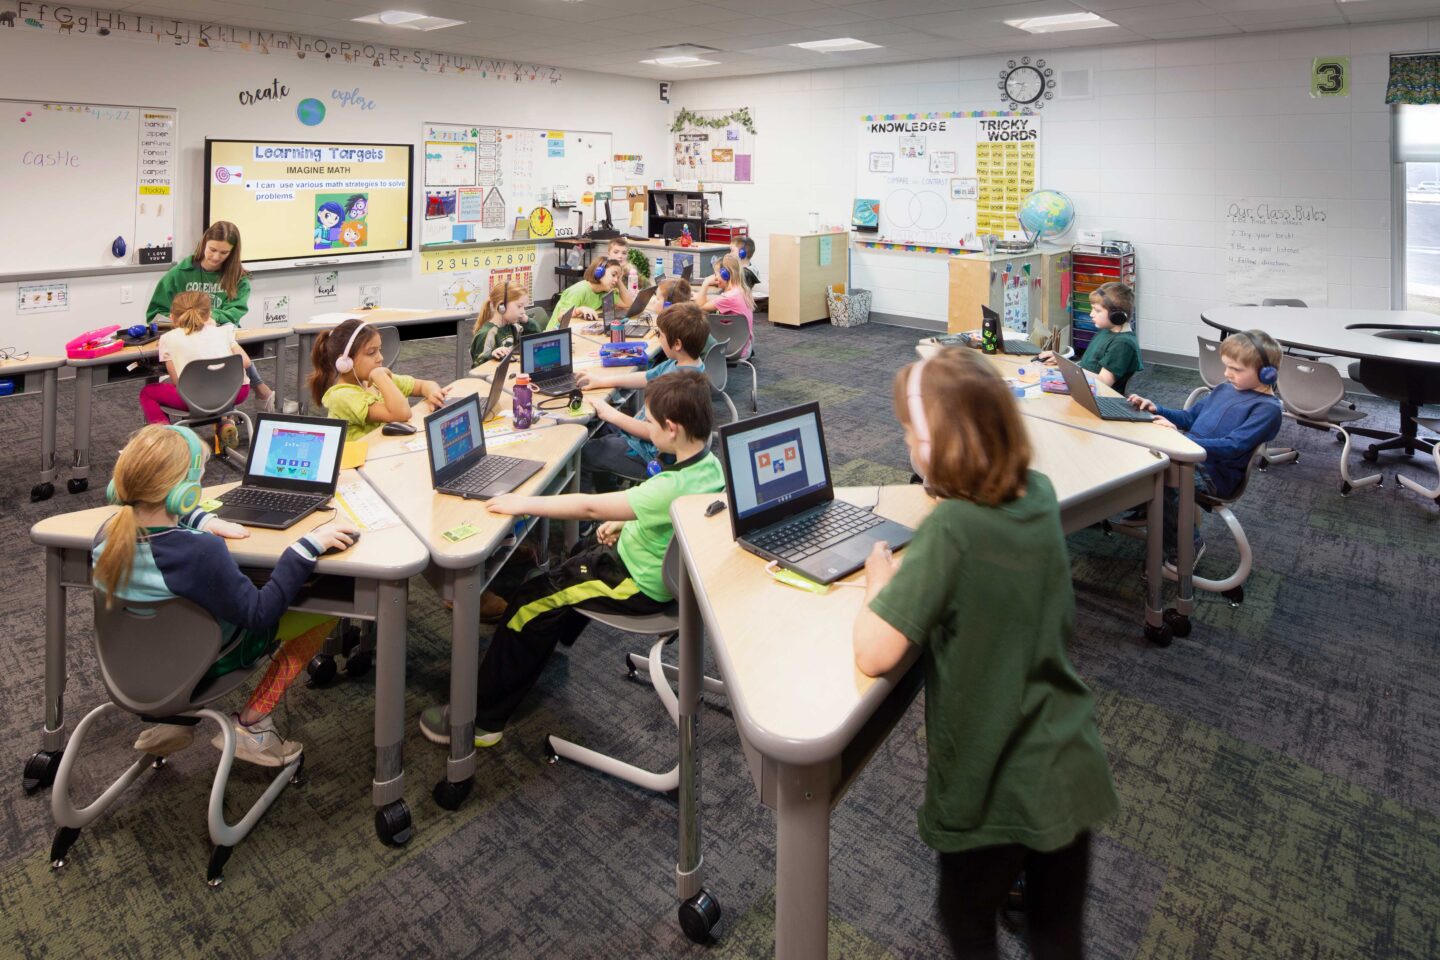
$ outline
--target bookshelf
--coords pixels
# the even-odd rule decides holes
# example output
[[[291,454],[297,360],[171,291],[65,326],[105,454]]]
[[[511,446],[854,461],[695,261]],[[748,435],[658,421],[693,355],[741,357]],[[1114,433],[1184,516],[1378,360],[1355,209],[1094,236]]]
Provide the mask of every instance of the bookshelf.
[[[670,227],[673,239],[684,225],[688,225],[692,239],[699,243],[704,237],[705,222],[712,218],[712,210],[718,211],[719,203],[723,198],[720,191],[711,191],[653,188],[648,191],[648,213],[647,236],[651,238],[666,238],[666,228]],[[716,202],[712,208],[712,196]]]
[[[1124,282],[1134,290],[1136,282],[1135,255],[1132,247],[1128,244],[1107,244],[1102,247],[1076,245],[1072,247],[1073,290],[1071,310],[1072,318],[1072,341],[1077,358],[1081,355],[1096,331],[1090,316],[1089,294],[1103,283],[1114,281]],[[1137,318],[1131,317],[1131,329],[1136,330],[1138,326]],[[1138,294],[1136,301],[1138,314]]]

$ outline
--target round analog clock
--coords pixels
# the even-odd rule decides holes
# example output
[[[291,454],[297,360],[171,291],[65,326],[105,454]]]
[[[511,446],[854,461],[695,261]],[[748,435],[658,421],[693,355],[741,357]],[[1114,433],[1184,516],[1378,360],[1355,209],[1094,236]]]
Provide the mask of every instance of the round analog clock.
[[[553,215],[546,207],[537,207],[529,214],[529,221],[530,233],[532,237],[546,237],[552,234],[554,228]]]
[[[1052,69],[1047,67],[1043,59],[1032,61],[1030,57],[1024,57],[1019,61],[1009,60],[1005,68],[999,71],[999,81],[997,85],[1003,102],[1007,103],[1012,110],[1024,107],[1043,108],[1045,101],[1052,99],[1055,82]]]

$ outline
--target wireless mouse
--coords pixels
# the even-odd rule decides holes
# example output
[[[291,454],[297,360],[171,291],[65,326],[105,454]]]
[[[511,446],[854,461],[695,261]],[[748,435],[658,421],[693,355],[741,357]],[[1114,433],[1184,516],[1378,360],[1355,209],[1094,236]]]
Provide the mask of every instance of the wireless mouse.
[[[352,541],[351,545],[352,547],[357,543],[361,536],[359,530],[348,534]],[[346,548],[332,547],[325,551],[324,555],[329,555],[343,552]]]
[[[411,435],[417,432],[417,428],[412,423],[408,422],[397,421],[385,424],[382,428],[382,434],[389,436],[398,436]]]

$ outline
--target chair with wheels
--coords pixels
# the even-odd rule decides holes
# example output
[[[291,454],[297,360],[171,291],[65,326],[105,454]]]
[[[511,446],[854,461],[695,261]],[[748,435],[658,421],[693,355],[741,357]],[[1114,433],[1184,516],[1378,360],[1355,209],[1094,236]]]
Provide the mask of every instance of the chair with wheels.
[[[244,423],[248,443],[253,441],[253,425],[248,415],[236,406],[236,396],[245,382],[244,359],[236,353],[219,359],[191,362],[184,367],[176,381],[175,387],[189,409],[160,405],[173,425],[182,425],[194,429],[201,426],[218,424],[224,418],[233,417]],[[242,472],[245,465],[231,460],[223,448],[216,453],[217,459]]]
[[[678,700],[670,683],[678,679],[678,668],[663,662],[661,655],[665,646],[675,640],[679,632],[678,603],[672,600],[663,611],[649,615],[635,616],[589,610],[577,606],[576,611],[591,620],[620,631],[654,638],[648,657],[629,652],[625,657],[625,667],[629,677],[634,678],[640,669],[647,670],[653,688],[670,715],[672,723],[678,725]],[[551,764],[564,758],[654,792],[670,794],[679,789],[679,764],[662,773],[651,772],[553,735],[546,738]],[[667,589],[673,594],[678,594],[679,550],[673,538],[663,560],[663,576]],[[709,677],[703,677],[703,692],[711,694],[722,694],[726,691],[723,682]]]
[[[731,367],[745,366],[750,369],[752,383],[751,398],[752,413],[758,412],[758,373],[752,361],[753,351],[753,342],[744,318],[738,315],[720,314],[710,314],[709,319],[712,336],[717,340],[728,340],[730,344],[725,359],[727,365]],[[746,344],[747,337],[751,342]]]
[[[1433,454],[1434,441],[1418,437],[1416,428],[1421,406],[1440,402],[1440,367],[1378,359],[1365,358],[1350,364],[1348,372],[1351,379],[1360,383],[1377,395],[1399,405],[1400,433],[1389,434],[1379,431],[1357,430],[1353,432],[1381,441],[1370,445],[1362,455],[1369,462],[1377,462],[1380,451],[1399,449],[1409,456],[1419,450]],[[1426,344],[1440,344],[1440,333],[1421,330],[1381,330],[1374,333],[1375,337]]]
[[[1304,301],[1300,299],[1290,298],[1264,298],[1260,306],[1269,307],[1275,307],[1308,308],[1308,304]]]
[[[203,719],[213,720],[222,730],[224,745],[211,790],[208,808],[208,831],[213,846],[205,880],[212,887],[221,886],[224,867],[235,846],[246,837],[288,783],[300,783],[303,754],[282,769],[236,825],[225,822],[224,797],[234,758],[237,741],[228,716],[208,706],[246,684],[253,670],[266,666],[269,657],[262,657],[254,664],[213,678],[206,675],[214,664],[244,639],[240,631],[228,646],[216,619],[200,606],[180,598],[139,603],[118,600],[107,610],[103,592],[93,591],[97,661],[111,701],[94,708],[81,720],[65,749],[54,784],[52,813],[57,826],[50,853],[52,869],[63,869],[80,831],[96,820],[147,768],[162,769],[167,761],[162,756],[142,755],[90,805],[77,808],[70,797],[72,771],[82,744],[93,723],[104,714],[118,709],[151,723],[196,726]]]
[[[1282,357],[1278,384],[1285,416],[1302,426],[1323,431],[1335,431],[1343,445],[1340,459],[1341,489],[1342,496],[1347,496],[1356,488],[1383,484],[1383,474],[1357,478],[1351,475],[1348,464],[1352,440],[1347,425],[1364,418],[1367,414],[1353,409],[1344,402],[1345,392],[1344,383],[1338,371],[1327,363],[1287,355]],[[1298,460],[1299,452],[1292,452],[1291,460]]]
[[[1197,401],[1225,381],[1224,374],[1224,364],[1220,354],[1220,342],[1197,336],[1198,356],[1198,369],[1203,385],[1192,391],[1184,402],[1183,408],[1188,410]]]
[[[399,362],[401,351],[401,338],[399,328],[391,325],[377,327],[381,340],[381,350],[385,365],[393,371]]]
[[[1434,489],[1426,488],[1417,481],[1402,475],[1397,475],[1398,482],[1406,488],[1440,504],[1440,482]],[[1413,423],[1434,433],[1440,433],[1440,418],[1415,418]],[[1432,450],[1432,459],[1436,467],[1437,475],[1440,475],[1440,459],[1435,459]]]

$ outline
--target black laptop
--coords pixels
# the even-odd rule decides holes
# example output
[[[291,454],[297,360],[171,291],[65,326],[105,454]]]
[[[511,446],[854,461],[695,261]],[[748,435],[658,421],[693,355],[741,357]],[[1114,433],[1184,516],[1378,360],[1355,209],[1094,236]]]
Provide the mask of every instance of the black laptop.
[[[988,306],[981,304],[982,320],[993,320],[997,329],[1001,331],[1003,353],[1014,355],[1034,355],[1039,353],[1041,348],[1025,337],[1008,338],[1004,336],[1004,329],[1000,324],[1000,317],[998,313]]]
[[[1148,422],[1155,420],[1153,414],[1136,409],[1126,399],[1118,397],[1101,398],[1093,395],[1084,372],[1072,361],[1056,355],[1055,361],[1065,381],[1071,398],[1085,408],[1105,420]]]
[[[336,419],[262,413],[256,417],[250,453],[242,485],[220,496],[219,517],[247,526],[284,530],[326,504],[335,492],[345,440],[347,423]]]
[[[652,285],[638,291],[626,313],[626,321],[624,329],[624,334],[627,339],[639,339],[647,336],[651,328],[651,324],[642,316],[656,295],[658,289],[657,285]]]
[[[568,327],[546,332],[523,335],[519,342],[522,371],[529,375],[536,390],[547,396],[562,396],[578,388],[574,378],[572,358],[572,332]]]
[[[906,545],[914,535],[910,528],[834,498],[818,404],[811,402],[721,427],[720,436],[732,533],[744,549],[825,585],[861,569],[876,541],[885,541],[894,550]]]
[[[491,385],[484,410],[482,412],[482,422],[487,422],[495,416],[499,408],[505,389],[505,382],[508,375],[508,371],[515,355],[515,350],[511,348],[498,363],[491,375]],[[452,398],[447,400],[446,407],[458,402]]]
[[[438,492],[471,499],[487,499],[513,490],[544,466],[543,462],[487,454],[478,396],[470,395],[430,414],[424,419],[433,488]]]

